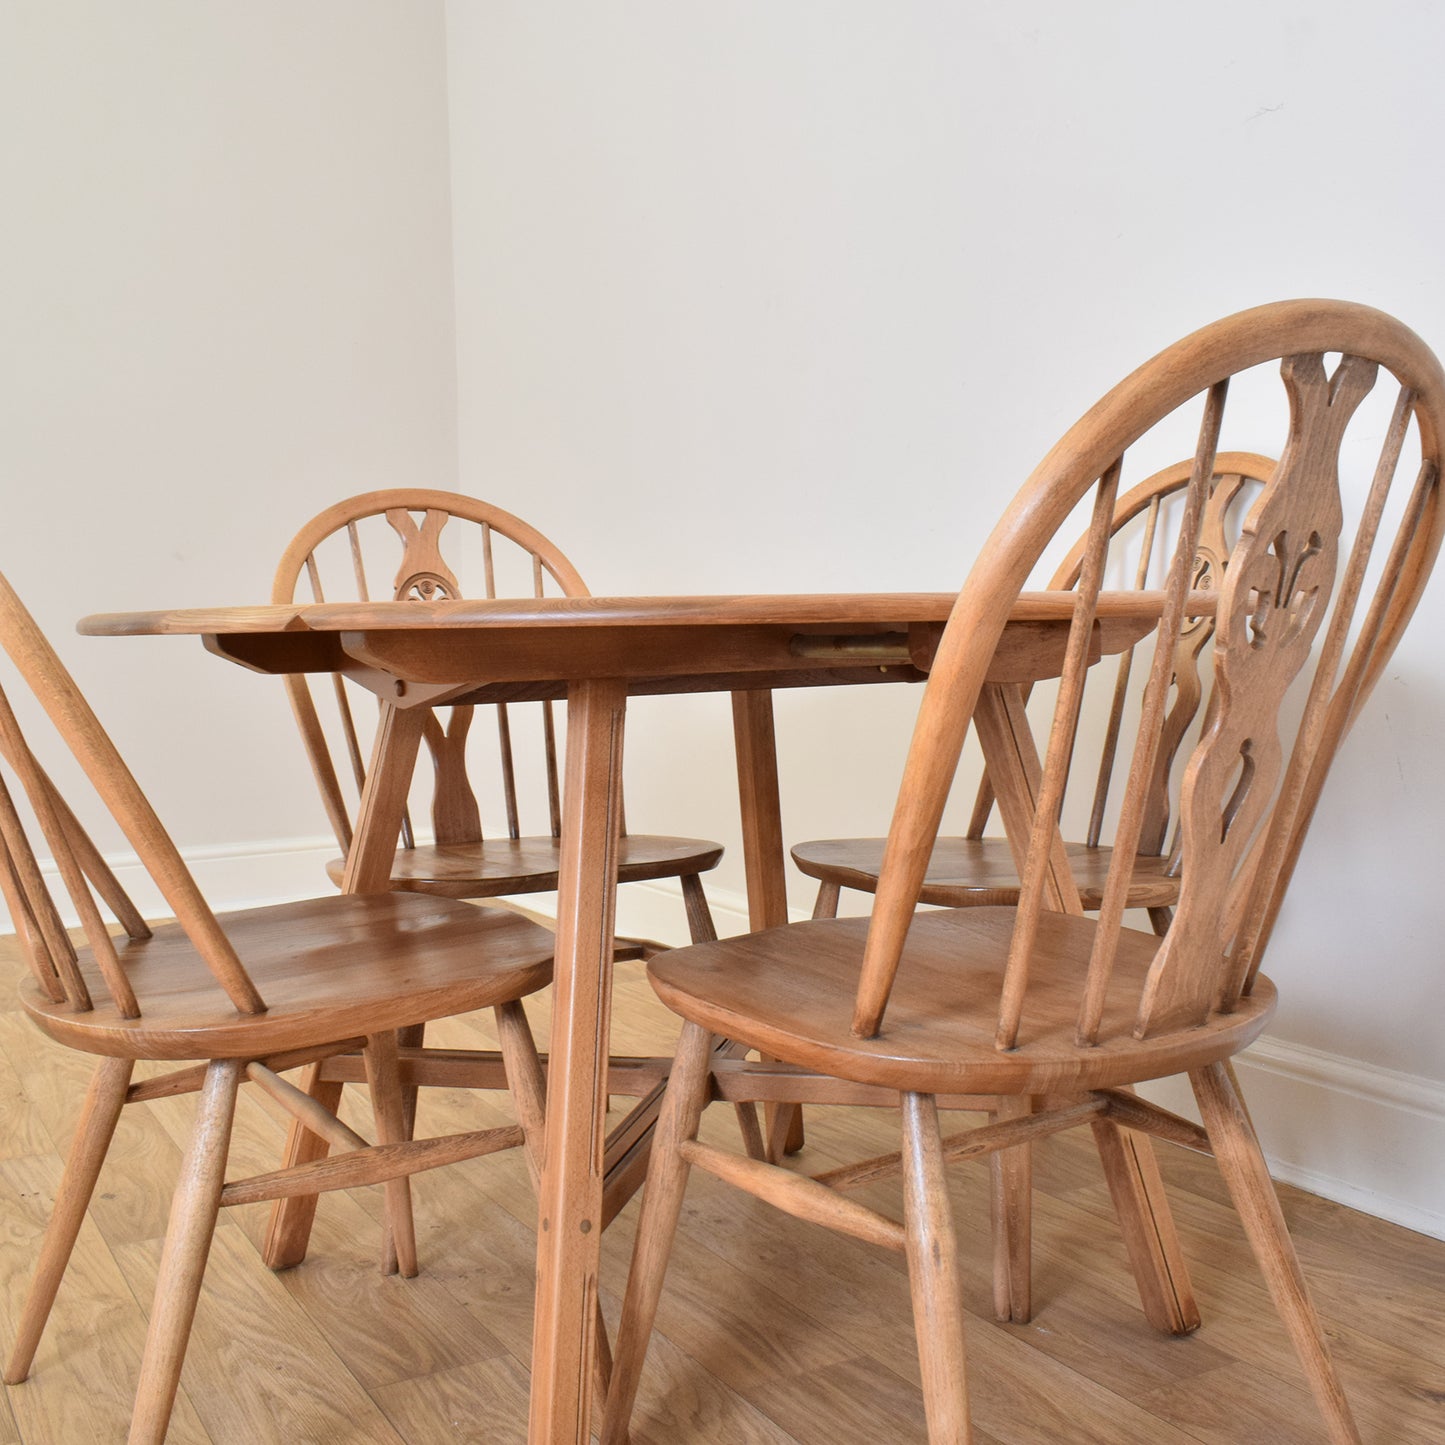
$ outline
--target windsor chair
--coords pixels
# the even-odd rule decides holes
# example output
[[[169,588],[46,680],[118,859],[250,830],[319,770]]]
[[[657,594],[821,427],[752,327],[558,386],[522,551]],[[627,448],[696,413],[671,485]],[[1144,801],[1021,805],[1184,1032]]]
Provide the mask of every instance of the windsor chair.
[[[338,502],[306,523],[289,544],[275,572],[272,601],[292,603],[303,580],[315,601],[370,600],[375,576],[385,578],[385,596],[399,600],[542,595],[549,586],[566,597],[587,597],[589,592],[572,563],[540,532],[502,509],[460,494],[422,489],[396,489],[363,494]],[[560,863],[561,806],[553,703],[541,700],[541,749],[527,759],[514,742],[513,715],[519,703],[499,703],[494,708],[506,836],[484,835],[480,804],[469,774],[468,755],[477,709],[469,705],[433,709],[426,718],[424,737],[433,767],[430,844],[418,842],[407,815],[391,879],[392,888],[456,898],[484,898],[555,891]],[[348,777],[359,799],[365,780],[364,726],[357,717],[362,696],[335,673],[320,686],[332,694],[334,725],[324,725],[311,678],[297,673],[285,679],[288,693],[325,808],[343,855],[351,846],[355,820],[341,778]],[[619,842],[618,881],[625,883],[677,877],[681,884],[690,934],[695,943],[716,937],[699,875],[717,866],[723,847],[705,840],[628,833]],[[544,834],[523,834],[517,784],[529,760],[544,776],[550,830]],[[340,884],[346,867],[344,855],[328,864],[330,875]]]
[[[588,589],[571,561],[542,533],[503,509],[465,495],[429,489],[387,489],[342,499],[303,524],[283,553],[273,580],[272,602],[291,603],[304,586],[314,601],[370,601],[377,590],[388,600],[427,602],[461,597],[588,596]],[[494,716],[500,793],[488,797],[506,816],[505,835],[484,833],[481,803],[469,767],[478,729],[478,707],[466,704],[428,709],[422,733],[432,765],[431,842],[418,841],[407,809],[390,878],[391,889],[459,899],[484,899],[556,891],[561,863],[561,809],[556,718],[551,699],[527,700],[524,687],[516,700],[483,707]],[[369,720],[378,723],[388,707],[337,673],[318,680],[299,672],[284,678],[294,716],[341,855],[326,865],[332,880],[342,886],[366,780]],[[699,875],[717,866],[723,846],[700,839],[628,833],[624,826],[615,857],[619,884],[678,878],[690,936],[695,943],[717,936]],[[276,1269],[299,1263],[305,1253],[315,1200],[300,1199],[275,1206],[265,1254]],[[523,834],[519,798],[529,769],[544,782],[548,832]],[[324,1153],[323,1140],[293,1125],[285,1157],[294,1166]],[[528,753],[512,720],[521,705],[540,707],[540,745]],[[343,1086],[312,1073],[305,1086],[321,1106],[335,1112]],[[755,1108],[740,1106],[736,1114],[752,1153],[764,1148]],[[641,940],[618,939],[617,958],[645,957],[656,946]],[[403,1126],[409,1129],[417,1108],[417,1086],[403,1087]],[[425,1030],[412,1027],[399,1036],[402,1047],[420,1046]],[[392,1244],[384,1243],[384,1266],[392,1262]],[[479,1076],[489,1085],[496,1070]]]
[[[906,765],[871,919],[823,919],[668,954],[648,967],[658,997],[685,1021],[654,1148],[616,1351],[602,1440],[624,1440],[689,1170],[695,1165],[796,1215],[904,1253],[909,1268],[929,1440],[935,1444],[970,1441],[959,1259],[943,1166],[1079,1126],[1119,1123],[1215,1156],[1279,1313],[1335,1445],[1360,1440],[1228,1061],[1266,1028],[1278,995],[1259,965],[1331,761],[1416,606],[1442,540],[1439,474],[1445,372],[1416,335],[1380,312],[1339,302],[1298,301],[1245,311],[1194,334],[1147,362],[1093,408],[1044,459],[1005,514],[966,581],[934,662]],[[1008,610],[1043,548],[1081,501],[1092,516],[1016,906],[915,911],[949,786]],[[1173,549],[1108,870],[1096,918],[1087,917],[1056,853],[1057,827],[1120,479],[1136,447],[1202,408],[1184,515]],[[747,1099],[746,1078],[714,1079],[708,1040],[722,1030],[804,1070],[899,1092],[901,1152],[809,1177],[698,1142],[698,1122],[710,1094]],[[1179,803],[1182,863],[1178,908],[1165,936],[1123,926],[1180,637],[1209,603],[1217,608],[1210,662],[1216,690],[1207,730],[1188,756]],[[1214,597],[1191,592],[1198,540],[1232,386],[1249,398],[1240,421],[1257,432],[1266,405],[1282,413],[1280,461],[1250,509]],[[939,1130],[937,1096],[972,1092],[1015,1098],[1014,1115],[946,1139]],[[1136,1097],[1132,1084],[1187,1073],[1204,1120],[1202,1128]],[[902,1174],[903,1222],[847,1198],[849,1186]],[[1398,386],[1385,416],[1363,406],[1383,370]],[[1406,446],[1420,458],[1413,482],[1395,483]],[[1344,492],[1340,459],[1364,473]]]
[[[1180,853],[1173,795],[1178,783],[1175,763],[1186,740],[1209,714],[1208,676],[1201,675],[1202,656],[1213,636],[1213,617],[1191,618],[1174,647],[1170,694],[1127,898],[1128,907],[1145,909],[1156,933],[1166,932],[1179,891]],[[980,780],[970,821],[963,837],[939,837],[934,842],[918,899],[923,904],[951,907],[1013,905],[1019,902],[1023,844],[1028,835],[1037,763],[1031,755],[1023,793],[1006,788],[1000,800],[988,774]],[[1104,692],[1096,774],[1080,780],[1089,791],[1085,841],[1061,843],[1083,909],[1098,910],[1113,853],[1104,839],[1123,717],[1136,705],[1144,669],[1133,666],[1137,644],[1121,651],[1112,669],[1092,667],[1086,677],[1081,716],[1088,717],[1093,692]],[[1171,556],[1170,534],[1193,471],[1192,457],[1159,470],[1118,498],[1113,507],[1108,548],[1115,577],[1140,591],[1161,584]],[[1031,1248],[1032,1166],[1027,1145],[995,1152],[989,1158],[994,1241],[994,1309],[1001,1322],[1026,1323],[1032,1318]],[[1215,589],[1247,503],[1273,471],[1273,460],[1248,452],[1220,453],[1199,527],[1192,585],[1196,590]],[[885,838],[818,839],[794,845],[790,853],[801,872],[820,881],[813,918],[836,917],[842,888],[875,893],[882,865]],[[1188,1333],[1200,1322],[1148,1145],[1135,1139],[1123,1145],[1136,1155],[1149,1197],[1146,1211],[1158,1226],[1161,1274],[1170,1285],[1149,1307],[1152,1320],[1167,1333]],[[1026,713],[1029,692],[1021,686],[986,684],[979,698],[976,725],[992,731],[995,756],[1033,745]],[[1070,548],[1047,582],[1051,591],[1077,588],[1089,539],[1087,532]],[[1005,836],[984,836],[995,805],[1001,802],[1007,827]],[[1012,1102],[1005,1097],[990,1111],[995,1121],[1008,1114]],[[1106,1153],[1120,1142],[1100,1140]]]
[[[1175,815],[1169,791],[1180,747],[1208,714],[1208,678],[1201,676],[1201,657],[1212,636],[1213,618],[1203,615],[1181,636],[1174,660],[1173,691],[1129,892],[1129,906],[1147,909],[1155,930],[1166,930],[1178,892],[1179,849],[1168,828]],[[985,836],[997,798],[987,775],[980,782],[968,827],[962,836],[936,839],[920,891],[921,903],[953,907],[1018,903],[1019,864],[1008,836]],[[1141,680],[1132,646],[1119,654],[1111,677],[1103,667],[1091,670],[1089,687],[1106,689],[1108,699],[1096,775],[1080,780],[1091,788],[1085,840],[1063,844],[1085,910],[1098,909],[1113,853],[1103,834],[1115,777],[1119,728]],[[1187,489],[1194,463],[1187,459],[1160,470],[1119,498],[1113,513],[1110,552],[1122,560],[1133,554],[1132,583],[1138,590],[1162,582],[1160,566],[1168,561],[1167,506]],[[1249,453],[1224,453],[1216,458],[1214,479],[1200,527],[1194,588],[1214,588],[1247,503],[1273,471],[1272,459]],[[836,917],[842,889],[876,892],[885,838],[812,839],[792,846],[790,854],[801,872],[820,882],[813,918]],[[1079,539],[1046,584],[1052,591],[1077,587],[1088,536]],[[1090,715],[1088,694],[1081,713]]]
[[[122,1110],[126,1104],[192,1091],[200,1094],[195,1123],[172,1204],[129,1437],[133,1445],[155,1445],[166,1434],[218,1212],[222,1207],[379,1183],[385,1186],[387,1229],[403,1275],[418,1271],[408,1178],[413,1173],[526,1143],[535,1173],[541,1157],[545,1083],[520,999],[551,982],[554,939],[548,931],[515,914],[416,894],[343,895],[218,915],[212,914],[162,825],[74,682],[7,582],[0,577],[0,645],[136,851],[176,918],[153,927],[144,921],[33,754],[5,694],[0,691],[0,757],[17,791],[0,776],[0,887],[31,970],[20,997],[30,1018],[57,1042],[97,1059],[4,1378],[15,1385],[27,1377]],[[520,1124],[416,1141],[404,1126],[397,1033],[426,1021],[483,1008],[494,1009]],[[339,1152],[334,1158],[235,1181],[224,1178],[238,1088],[248,1081]],[[322,1108],[282,1074],[356,1048],[364,1053],[376,1132],[374,1145]],[[77,948],[40,870],[31,836],[43,836],[85,937]],[[137,1061],[207,1060],[133,1081]],[[120,927],[113,937],[99,908],[103,902]]]

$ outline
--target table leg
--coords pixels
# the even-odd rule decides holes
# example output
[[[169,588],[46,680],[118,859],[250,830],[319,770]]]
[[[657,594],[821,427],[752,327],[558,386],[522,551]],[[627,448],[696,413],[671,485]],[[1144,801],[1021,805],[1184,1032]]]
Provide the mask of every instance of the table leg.
[[[403,814],[422,733],[423,708],[401,710],[388,706],[382,709],[366,786],[357,819],[342,888],[344,892],[387,892]],[[262,1254],[269,1268],[280,1270],[300,1263],[305,1256],[317,1203],[317,1195],[299,1195],[275,1201]],[[288,1133],[284,1167],[325,1158],[330,1149],[327,1141],[293,1120]],[[319,1066],[309,1071],[307,1091],[333,1113],[340,1102],[341,1084],[322,1080]]]
[[[596,1352],[595,1315],[602,1218],[607,1063],[609,1051],[612,957],[626,688],[622,681],[600,680],[572,684],[568,696],[568,731],[559,886],[554,1008],[549,1063],[545,1161],[540,1188],[536,1308],[532,1356],[529,1440],[535,1445],[583,1445],[590,1431],[590,1394]]]
[[[768,690],[733,692],[732,701],[750,928],[756,931],[788,922],[785,867],[772,696]],[[775,1161],[784,1153],[796,1153],[804,1144],[802,1112],[795,1104],[765,1104],[765,1142],[768,1157]]]

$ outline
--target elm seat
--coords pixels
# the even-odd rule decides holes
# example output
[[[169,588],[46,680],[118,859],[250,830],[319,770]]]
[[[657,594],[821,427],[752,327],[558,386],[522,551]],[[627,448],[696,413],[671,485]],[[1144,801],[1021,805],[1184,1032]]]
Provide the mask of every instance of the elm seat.
[[[216,915],[268,1007],[262,1015],[241,1015],[205,971],[185,928],[176,922],[153,925],[150,937],[120,941],[117,954],[133,989],[149,1003],[141,1018],[124,1018],[111,1002],[80,1013],[48,998],[34,977],[21,982],[21,1003],[34,1022],[58,1042],[86,1052],[135,1059],[251,1058],[311,1046],[319,1037],[344,1041],[529,996],[551,983],[554,935],[517,913],[397,892],[383,895],[340,895]],[[103,981],[90,949],[81,949],[78,962],[92,996],[104,998]]]
[[[918,899],[921,903],[949,908],[1017,903],[1020,889],[1017,865],[1006,837],[940,837],[932,850]],[[790,854],[801,872],[826,884],[871,893],[876,891],[886,837],[813,840],[793,847]],[[1170,860],[1163,856],[1140,855],[1131,874],[1129,901],[1130,908],[1169,908],[1178,900],[1179,880],[1169,872]],[[1083,842],[1064,844],[1085,910],[1098,909],[1113,856],[1109,846],[1091,847]]]
[[[560,866],[560,840],[548,836],[492,839],[476,843],[417,845],[397,851],[391,877],[392,889],[455,898],[490,897],[556,891]],[[619,884],[701,874],[717,866],[723,846],[693,839],[644,834],[621,837],[617,853]],[[328,874],[339,886],[345,870],[345,858],[337,858],[327,863]]]
[[[817,920],[659,955],[648,964],[649,979],[662,1002],[681,1018],[785,1061],[859,1083],[932,1094],[1039,1094],[1119,1087],[1184,1071],[1237,1053],[1261,1034],[1275,1009],[1276,990],[1262,978],[1238,1010],[1212,1021],[1209,1027],[1137,1042],[1131,1037],[1140,991],[1161,942],[1154,934],[1124,929],[1105,1007],[1100,1044],[1081,1046],[1076,1039],[1077,1004],[1098,925],[1091,919],[1049,912],[1041,918],[1030,982],[1028,1036],[1015,1050],[999,1052],[990,1007],[1000,997],[1016,910],[996,905],[922,913],[910,926],[882,1035],[860,1040],[852,1031],[853,1009],[868,931],[868,919]]]
[[[926,683],[868,920],[819,919],[677,951],[648,966],[656,992],[684,1021],[652,1152],[600,1435],[603,1445],[625,1444],[690,1170],[697,1168],[797,1217],[902,1254],[907,1262],[929,1445],[971,1443],[961,1262],[944,1166],[957,1160],[1016,1157],[1053,1133],[1087,1125],[1095,1134],[1146,1313],[1189,1286],[1167,1243],[1168,1219],[1124,1165],[1139,1131],[1214,1155],[1333,1445],[1361,1444],[1229,1060],[1265,1028],[1277,999],[1260,966],[1330,765],[1417,605],[1445,534],[1440,475],[1445,437],[1445,371],[1417,336],[1381,312],[1337,302],[1300,300],[1240,313],[1184,339],[1137,370],[1083,417],[1037,467],[984,546],[954,606]],[[1139,644],[1143,697],[1118,720],[1118,799],[1111,860],[1091,919],[1058,832],[1069,773],[1076,761],[1100,590],[1118,570],[1118,488],[1134,457],[1171,442],[1182,418],[1198,431],[1151,642]],[[702,1141],[700,1119],[710,1100],[840,1100],[846,1092],[898,1101],[900,1151],[808,1175]],[[1073,592],[1068,643],[1036,772],[1021,705],[997,694],[990,663],[1019,592],[1060,529],[1083,508],[1090,518]],[[1017,901],[930,913],[917,909],[968,728],[1014,747],[986,746],[992,779],[1019,862]],[[1207,629],[1194,596],[1234,377],[1250,372],[1239,422],[1252,437],[1271,424],[1282,449],[1225,553],[1209,562],[1219,582]],[[1152,935],[1124,926],[1139,853],[1177,853],[1179,892],[1172,920]],[[1186,1073],[1203,1127],[1139,1098],[1131,1084]],[[1171,719],[1192,675],[1213,683],[1200,734],[1184,747]],[[991,1098],[991,1121],[943,1136],[939,1100]],[[1181,766],[1172,846],[1161,849],[1160,777],[1177,753]],[[900,1175],[902,1220],[848,1193]],[[785,1061],[717,1060],[717,1033]],[[1367,986],[1387,989],[1385,971],[1370,957]],[[1396,921],[1381,912],[1381,949]],[[1381,380],[1380,407],[1363,405]]]

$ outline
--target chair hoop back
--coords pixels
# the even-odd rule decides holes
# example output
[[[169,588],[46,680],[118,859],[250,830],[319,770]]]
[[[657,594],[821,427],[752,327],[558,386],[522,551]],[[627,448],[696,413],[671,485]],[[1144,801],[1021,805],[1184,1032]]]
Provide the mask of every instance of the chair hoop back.
[[[518,594],[505,575],[499,540],[519,549],[526,576],[520,587],[540,598],[549,580],[566,597],[590,595],[575,567],[547,537],[514,515],[470,496],[430,489],[390,489],[358,495],[332,505],[303,526],[285,550],[273,581],[272,601],[293,602],[304,577],[315,602],[329,601],[328,587],[343,587],[358,600],[372,600],[373,573],[385,557],[386,595],[398,601]],[[335,726],[325,727],[311,682],[302,674],[286,678],[288,694],[333,831],[343,852],[350,848],[354,821],[340,777],[347,772],[356,798],[363,792],[367,766],[360,729],[346,683],[336,674],[325,685],[333,695]],[[444,722],[434,709],[424,717],[424,735],[436,775],[430,812],[435,841],[441,845],[478,843],[482,840],[481,810],[467,773],[467,743],[475,709],[465,705],[451,707]],[[497,705],[497,729],[508,836],[521,837],[513,732],[507,703]],[[560,837],[561,809],[555,720],[551,701],[542,702],[543,746],[551,834]],[[459,554],[473,546],[477,587],[466,591]],[[409,813],[403,823],[403,847],[414,846]],[[344,540],[344,559],[326,546]],[[341,564],[328,573],[324,560]]]
[[[261,997],[150,804],[67,670],[6,579],[0,576],[0,645],[111,813],[189,937],[200,958],[239,1012],[256,1015],[266,1010]],[[105,902],[132,940],[147,937],[150,931],[30,749],[7,697],[0,691],[0,756],[24,793],[75,910],[104,983],[121,1017],[138,1018],[142,1010],[99,911],[96,895]],[[0,884],[34,976],[47,997],[81,1011],[91,1009],[93,1001],[10,790],[0,778]]]
[[[1202,1024],[1214,1010],[1228,1012],[1249,989],[1332,758],[1417,604],[1441,542],[1440,448],[1445,425],[1445,374],[1429,349],[1403,325],[1370,308],[1332,301],[1294,301],[1243,312],[1187,337],[1137,370],[1085,415],[1050,452],[1006,511],[959,595],[927,685],[890,831],[856,999],[854,1030],[864,1038],[878,1034],[959,752],[1015,598],[1049,541],[1080,504],[1091,507],[1089,536],[1055,576],[1074,587],[1073,615],[1000,1000],[997,1045],[1008,1050],[1025,1041],[1029,970],[1040,911],[1078,906],[1046,887],[1111,535],[1128,452],[1193,399],[1202,401],[1202,416],[1153,641],[1147,679],[1114,836],[1114,852],[1079,1006],[1077,1036],[1083,1047],[1107,1041],[1104,1014],[1124,917],[1132,861],[1145,839],[1181,640],[1213,602],[1213,691],[1200,739],[1183,761],[1178,823],[1182,879],[1178,912],[1157,952],[1129,1027],[1137,1038]],[[1251,504],[1229,556],[1201,574],[1212,541],[1209,520],[1231,378],[1277,362],[1283,389],[1269,387],[1269,404],[1288,416],[1276,429],[1280,460]],[[1354,468],[1367,423],[1349,427],[1382,370],[1399,384],[1371,480],[1341,496],[1341,457]],[[1420,459],[1410,485],[1395,483],[1407,442]],[[1298,719],[1280,733],[1287,697],[1304,699]],[[1241,407],[1241,426],[1258,427],[1257,408]]]

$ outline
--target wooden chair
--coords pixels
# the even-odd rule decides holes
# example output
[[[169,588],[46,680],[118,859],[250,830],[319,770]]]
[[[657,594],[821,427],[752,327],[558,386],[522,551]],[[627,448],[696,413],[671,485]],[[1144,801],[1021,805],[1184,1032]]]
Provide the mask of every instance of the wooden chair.
[[[970,1440],[958,1255],[943,1167],[1087,1123],[1097,1131],[1122,1124],[1215,1156],[1335,1445],[1359,1441],[1229,1062],[1267,1027],[1277,992],[1258,967],[1330,763],[1416,605],[1441,543],[1440,468],[1445,376],[1431,352],[1398,322],[1362,306],[1302,300],[1247,311],[1194,334],[1143,366],[1090,411],[1048,455],[1003,517],[964,586],[927,685],[888,841],[872,919],[818,920],[668,954],[649,965],[658,996],[686,1021],[653,1153],[617,1345],[603,1441],[624,1439],[689,1169],[695,1165],[792,1213],[905,1253],[911,1283],[930,1442]],[[1016,905],[915,912],[948,788],[969,723],[979,715],[990,658],[1021,585],[1076,503],[1087,500],[1092,518]],[[1085,916],[1058,841],[1057,823],[1119,483],[1139,440],[1189,402],[1202,403],[1198,446],[1148,667],[1148,689],[1132,735],[1115,847],[1096,919]],[[808,1073],[898,1095],[902,1117],[902,1152],[810,1177],[699,1143],[698,1120],[709,1097],[760,1099],[773,1087],[751,1064],[715,1065],[708,1041],[721,1030]],[[1190,618],[1216,604],[1214,709],[1204,738],[1189,754],[1180,804],[1183,883],[1173,924],[1164,937],[1122,926],[1164,723],[1173,655]],[[1241,423],[1258,429],[1267,406],[1288,403],[1278,467],[1250,509],[1217,595],[1189,591],[1231,380],[1247,399]],[[937,1100],[954,1093],[1012,1097],[1011,1115],[951,1138],[941,1137]],[[1203,1129],[1138,1098],[1132,1085],[1185,1072],[1203,1113]],[[903,1223],[847,1198],[849,1186],[902,1173]],[[1383,369],[1397,383],[1381,399],[1388,411],[1349,425]],[[1413,484],[1394,483],[1407,444],[1421,455]],[[1361,475],[1344,508],[1338,473],[1342,454]]]
[[[1200,617],[1176,648],[1171,702],[1129,894],[1129,907],[1146,908],[1157,932],[1166,930],[1179,889],[1177,817],[1169,786],[1179,781],[1174,764],[1183,743],[1208,714],[1208,679],[1200,674],[1201,656],[1212,637],[1213,618]],[[965,834],[936,839],[920,892],[921,903],[951,907],[1016,904],[1020,894],[1019,868],[1007,836],[984,836],[997,798],[986,776],[981,782]],[[1105,687],[1108,699],[1096,774],[1079,780],[1089,789],[1086,839],[1064,844],[1085,911],[1098,909],[1113,853],[1103,834],[1115,779],[1118,738],[1123,719],[1143,681],[1131,647],[1119,655],[1109,677],[1090,678],[1090,687]],[[1110,550],[1116,557],[1136,556],[1131,579],[1136,589],[1159,584],[1170,554],[1166,516],[1170,503],[1187,488],[1193,468],[1192,458],[1162,469],[1120,497],[1114,509]],[[1215,476],[1200,528],[1195,588],[1214,588],[1247,503],[1273,471],[1273,460],[1249,452],[1218,455]],[[793,846],[790,854],[801,872],[820,882],[813,918],[836,917],[842,889],[875,893],[881,869],[885,838],[812,839]],[[1046,584],[1052,590],[1077,588],[1088,536],[1080,538]]]
[[[1208,715],[1208,678],[1200,664],[1213,633],[1213,617],[1194,618],[1175,646],[1170,697],[1127,899],[1129,908],[1145,909],[1156,933],[1166,932],[1178,897],[1180,861],[1176,803],[1179,751]],[[1103,830],[1113,819],[1110,806],[1121,726],[1137,707],[1146,669],[1134,666],[1135,646],[1121,652],[1111,666],[1090,669],[1080,715],[1090,716],[1091,692],[1100,693],[1097,770],[1070,768],[1088,795],[1086,840],[1062,844],[1084,911],[1098,910],[1113,853]],[[1021,866],[1009,836],[984,836],[998,798],[987,774],[980,781],[970,822],[964,836],[936,838],[918,900],[932,906],[959,907],[1018,904]],[[1171,556],[1171,538],[1193,470],[1192,457],[1159,470],[1116,500],[1110,525],[1109,549],[1118,577],[1139,591],[1161,584]],[[1032,1172],[1028,1147],[991,1154],[991,1202],[995,1246],[994,1307],[1000,1322],[1026,1323],[1032,1318],[1031,1255]],[[1214,477],[1199,527],[1193,587],[1216,588],[1246,506],[1273,471],[1275,461],[1250,452],[1217,455]],[[1158,1227],[1161,1271],[1170,1286],[1150,1302],[1150,1317],[1161,1330],[1181,1335],[1199,1326],[1199,1317],[1147,1143],[1135,1139],[1126,1146],[1136,1158],[1112,1160],[1110,1139],[1104,1157],[1141,1173],[1148,1213]],[[836,917],[842,889],[876,892],[886,838],[808,840],[790,850],[799,870],[820,882],[813,918]],[[1024,738],[1026,692],[1019,690],[989,690],[978,725]],[[1078,588],[1088,533],[1078,539],[1047,581],[1052,591]],[[1005,791],[1001,810],[1011,815],[1016,836],[1027,836],[1029,800]],[[1011,1106],[1005,1099],[993,1102],[992,1115]]]
[[[305,524],[289,544],[277,568],[271,599],[279,603],[295,601],[302,577],[316,601],[371,600],[374,576],[383,576],[388,598],[434,600],[441,597],[542,595],[549,585],[566,597],[590,595],[575,568],[547,538],[512,514],[465,495],[422,489],[397,489],[364,494],[340,501]],[[475,719],[471,705],[434,710],[427,718],[425,738],[435,773],[431,804],[432,844],[418,843],[407,821],[392,876],[392,888],[455,898],[486,898],[556,890],[560,856],[561,809],[553,703],[544,698],[539,766],[545,777],[550,826],[546,834],[522,834],[518,798],[519,759],[511,727],[516,704],[495,707],[506,837],[486,837],[468,771],[468,745]],[[323,726],[311,679],[300,673],[287,678],[288,693],[330,821],[343,855],[350,846],[354,822],[341,777],[346,775],[359,797],[365,779],[364,738],[346,681],[334,673],[324,682],[335,705],[335,726]],[[618,882],[679,878],[691,936],[696,943],[716,936],[699,876],[719,863],[721,844],[689,838],[628,834],[620,840]],[[344,871],[344,856],[327,865],[338,884]],[[368,696],[356,692],[368,712],[375,709]],[[476,585],[466,591],[460,578],[470,574]]]
[[[0,887],[30,966],[21,1001],[31,1018],[57,1042],[98,1058],[4,1377],[12,1385],[27,1377],[121,1111],[127,1103],[198,1091],[197,1119],[173,1200],[129,1437],[132,1445],[164,1439],[219,1208],[383,1182],[389,1229],[404,1275],[417,1271],[408,1179],[412,1173],[522,1144],[539,1158],[544,1104],[540,1066],[520,999],[550,983],[553,935],[516,914],[408,893],[345,895],[214,916],[144,796],[67,672],[8,584],[0,577],[0,644],[120,826],[176,917],[152,928],[140,916],[31,752],[6,696],[0,692],[0,757],[28,803],[23,810],[0,775]],[[520,1124],[417,1141],[404,1138],[397,1031],[478,1008],[494,1008]],[[224,1174],[238,1089],[248,1080],[340,1152],[330,1159],[228,1183]],[[372,1144],[323,1109],[281,1074],[355,1048],[364,1051],[378,1142]],[[84,933],[79,947],[68,935],[28,837],[38,827]],[[132,1081],[137,1061],[207,1060]],[[113,938],[99,910],[105,903],[121,927]]]

